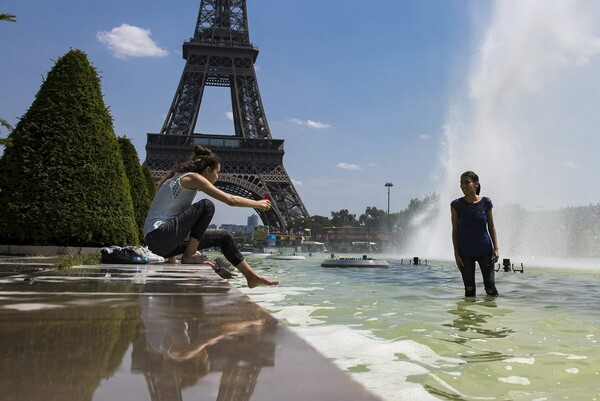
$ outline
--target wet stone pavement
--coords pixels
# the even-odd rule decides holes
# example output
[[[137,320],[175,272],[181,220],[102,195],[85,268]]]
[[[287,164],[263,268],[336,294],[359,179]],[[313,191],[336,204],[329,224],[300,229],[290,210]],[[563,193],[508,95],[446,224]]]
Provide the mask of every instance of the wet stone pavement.
[[[1,258],[0,263],[0,399],[4,401],[105,400],[212,400],[227,401],[258,400],[262,401],[331,400],[374,401],[378,400],[287,328],[209,268],[198,266],[138,265],[107,265],[85,266],[56,271],[47,259],[20,260]]]

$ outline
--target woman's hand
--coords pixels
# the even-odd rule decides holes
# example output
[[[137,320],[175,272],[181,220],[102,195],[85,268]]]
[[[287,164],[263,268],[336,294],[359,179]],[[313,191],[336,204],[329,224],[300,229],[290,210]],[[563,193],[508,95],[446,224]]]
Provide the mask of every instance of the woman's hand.
[[[499,251],[498,249],[494,249],[491,260],[493,262],[491,263],[496,263],[499,259]]]
[[[270,200],[264,199],[259,201],[260,206],[256,208],[260,209],[262,211],[267,211],[271,209],[272,205]]]
[[[458,271],[462,271],[463,264],[462,259],[458,254],[455,254],[455,260],[457,267],[460,270]]]

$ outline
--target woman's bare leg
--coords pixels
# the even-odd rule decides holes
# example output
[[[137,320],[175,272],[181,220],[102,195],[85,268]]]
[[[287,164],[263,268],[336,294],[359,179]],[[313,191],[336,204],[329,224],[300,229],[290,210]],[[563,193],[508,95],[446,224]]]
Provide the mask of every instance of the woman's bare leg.
[[[261,285],[270,286],[278,285],[280,280],[273,280],[260,276],[253,270],[244,258],[236,267],[245,277],[249,288],[253,288]],[[181,264],[206,264],[215,265],[211,262],[207,262],[205,258],[197,251],[199,244],[198,240],[190,236],[189,240],[181,260]]]
[[[236,267],[245,277],[249,288],[252,288],[263,285],[270,286],[278,285],[280,280],[275,280],[266,278],[258,275],[254,271],[249,265],[246,260],[242,260]]]

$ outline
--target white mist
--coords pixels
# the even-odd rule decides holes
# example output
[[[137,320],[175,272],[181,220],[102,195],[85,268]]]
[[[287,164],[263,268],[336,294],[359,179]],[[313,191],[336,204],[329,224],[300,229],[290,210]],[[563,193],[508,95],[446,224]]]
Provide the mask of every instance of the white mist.
[[[449,108],[443,132],[443,139],[439,170],[435,172],[441,204],[441,211],[434,223],[420,229],[411,246],[411,253],[430,258],[453,259],[449,205],[452,199],[460,197],[459,179],[462,172],[472,170],[479,174],[483,194],[492,199],[502,257],[531,259],[546,257],[545,252],[551,250],[560,258],[552,233],[567,229],[568,223],[545,217],[543,223],[522,216],[515,205],[532,212],[557,210],[564,207],[595,205],[600,201],[600,2],[503,0],[493,3],[488,26],[472,55],[470,70],[465,78],[468,87]]]

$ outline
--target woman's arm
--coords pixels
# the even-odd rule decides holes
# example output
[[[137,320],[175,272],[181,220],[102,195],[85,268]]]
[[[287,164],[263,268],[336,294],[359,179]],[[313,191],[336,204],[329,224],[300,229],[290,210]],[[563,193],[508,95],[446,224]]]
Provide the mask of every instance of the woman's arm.
[[[265,199],[259,200],[254,200],[226,193],[213,185],[208,179],[197,173],[191,173],[180,179],[180,183],[184,188],[201,191],[214,198],[230,206],[237,207],[242,207],[255,208],[264,211],[271,209],[271,202]]]
[[[457,227],[458,223],[458,218],[456,210],[452,206],[451,208],[452,230],[452,239],[454,251],[455,261],[457,266],[460,271],[464,263],[459,255],[458,250]]]
[[[487,212],[487,217],[488,229],[492,243],[493,247],[493,251],[492,262],[494,263],[498,261],[499,257],[499,250],[496,231],[491,207]]]

